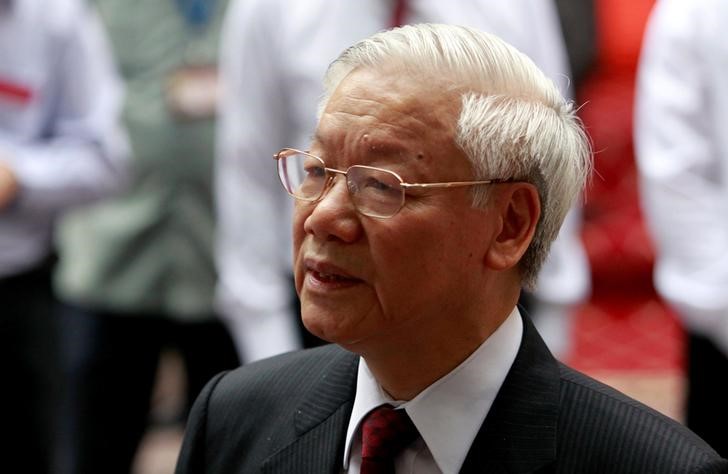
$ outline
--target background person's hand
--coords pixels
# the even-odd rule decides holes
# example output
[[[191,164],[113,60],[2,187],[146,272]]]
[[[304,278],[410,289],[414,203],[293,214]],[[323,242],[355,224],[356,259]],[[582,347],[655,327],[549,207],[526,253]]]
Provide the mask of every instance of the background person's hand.
[[[0,160],[0,211],[4,210],[13,200],[17,194],[19,189],[19,185],[14,172],[12,170],[7,164]]]

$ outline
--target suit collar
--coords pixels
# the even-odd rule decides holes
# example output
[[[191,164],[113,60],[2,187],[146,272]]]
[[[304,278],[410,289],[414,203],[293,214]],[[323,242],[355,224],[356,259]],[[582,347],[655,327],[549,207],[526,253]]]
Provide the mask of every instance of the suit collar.
[[[556,447],[556,427],[559,403],[559,367],[535,329],[529,318],[524,316],[524,332],[521,346],[511,369],[483,425],[475,439],[461,471],[466,474],[483,472],[502,473],[530,473],[555,461]],[[331,353],[330,361],[316,376],[320,378],[296,409],[295,428],[298,437],[269,458],[263,465],[263,472],[272,474],[294,472],[315,474],[340,472],[347,424],[352,410],[355,393],[358,356],[331,345],[327,350]]]
[[[524,316],[524,331],[522,344],[511,369],[480,431],[475,439],[461,471],[463,473],[488,472],[531,473],[556,460],[556,431],[559,403],[559,369],[558,365],[528,317]]]
[[[263,473],[286,473],[295,472],[303,474],[339,473],[341,468],[346,429],[352,408],[355,391],[358,356],[332,345],[325,349],[330,352],[331,356],[326,366],[315,375],[320,379],[304,397],[302,403],[295,409],[294,424],[297,438],[270,457],[263,465]]]

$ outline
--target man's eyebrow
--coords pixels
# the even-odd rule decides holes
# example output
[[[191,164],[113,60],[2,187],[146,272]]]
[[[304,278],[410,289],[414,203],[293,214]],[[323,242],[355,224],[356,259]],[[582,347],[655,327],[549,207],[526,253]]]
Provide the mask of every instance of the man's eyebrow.
[[[373,141],[369,143],[367,152],[371,154],[388,156],[389,155],[397,155],[399,156],[410,153],[407,147],[400,144],[389,141]]]
[[[419,159],[423,157],[422,153],[414,153],[405,146],[390,140],[378,140],[374,139],[368,142],[368,146],[363,151],[366,155],[383,156],[402,156],[411,155],[416,158]],[[317,130],[309,137],[309,151],[312,147],[312,145],[320,145],[324,147],[331,141]]]

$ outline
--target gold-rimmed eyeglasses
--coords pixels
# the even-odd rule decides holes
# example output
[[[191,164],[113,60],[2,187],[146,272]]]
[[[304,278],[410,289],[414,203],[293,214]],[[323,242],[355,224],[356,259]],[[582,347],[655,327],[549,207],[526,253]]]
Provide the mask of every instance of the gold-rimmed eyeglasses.
[[[327,167],[321,158],[306,152],[285,147],[273,156],[277,161],[278,176],[285,190],[293,197],[301,201],[314,202],[321,200],[337,175],[344,175],[350,199],[359,213],[368,217],[389,218],[397,214],[404,204],[407,189],[418,188],[449,188],[500,183],[512,181],[508,179],[426,183],[406,183],[396,172],[364,165],[353,165],[343,171]]]

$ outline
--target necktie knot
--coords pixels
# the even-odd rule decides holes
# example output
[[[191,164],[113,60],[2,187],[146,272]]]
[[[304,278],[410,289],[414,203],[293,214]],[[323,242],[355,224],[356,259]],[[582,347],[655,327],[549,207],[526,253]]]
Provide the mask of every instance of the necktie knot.
[[[418,437],[417,429],[407,414],[405,410],[396,410],[388,405],[383,405],[370,412],[365,418],[362,425],[362,474],[387,473],[394,472],[394,459],[401,451]]]

